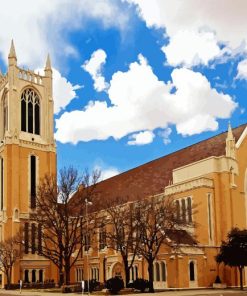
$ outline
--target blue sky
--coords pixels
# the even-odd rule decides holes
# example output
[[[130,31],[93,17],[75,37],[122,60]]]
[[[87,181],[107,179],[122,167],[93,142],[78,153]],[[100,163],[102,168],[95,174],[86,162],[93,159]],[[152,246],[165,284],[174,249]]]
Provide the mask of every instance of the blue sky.
[[[181,1],[175,0],[52,0],[20,1],[10,0],[4,2],[0,15],[0,26],[6,30],[0,32],[0,68],[5,72],[10,40],[14,38],[19,65],[32,69],[39,69],[43,67],[48,51],[51,56],[54,78],[55,126],[55,135],[57,142],[58,168],[73,165],[80,170],[97,168],[102,170],[103,178],[119,173],[197,142],[226,130],[229,119],[234,127],[247,122],[246,114],[247,104],[246,94],[247,88],[247,22],[246,18],[247,2],[243,0],[198,1],[194,0]]]

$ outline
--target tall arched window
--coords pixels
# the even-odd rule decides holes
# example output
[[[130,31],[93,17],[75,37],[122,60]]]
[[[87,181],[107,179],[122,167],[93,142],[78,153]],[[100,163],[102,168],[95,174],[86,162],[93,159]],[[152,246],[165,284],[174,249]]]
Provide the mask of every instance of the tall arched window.
[[[180,205],[179,200],[176,200],[176,210],[177,220],[180,220]]]
[[[3,101],[3,114],[4,126],[3,124],[4,128],[4,133],[7,129],[8,131],[8,97],[6,93]]]
[[[31,246],[32,254],[35,254],[36,248],[36,226],[33,222],[31,225]]]
[[[32,271],[32,283],[36,283],[36,271],[34,268]]]
[[[191,223],[192,221],[192,206],[191,199],[189,196],[187,199],[187,206],[188,218],[188,222]]]
[[[185,223],[186,220],[186,204],[184,199],[182,199],[182,218]]]
[[[24,273],[24,283],[29,283],[29,270],[25,270]]]
[[[195,281],[195,264],[192,260],[189,264],[189,275],[190,281]]]
[[[138,277],[138,267],[136,266],[135,265],[134,270],[135,271],[134,275],[135,281]]]
[[[39,135],[40,133],[40,100],[38,95],[33,89],[29,88],[24,90],[21,96],[21,129],[22,131],[30,133]]]
[[[36,166],[37,168],[36,157],[33,155],[31,155],[30,160],[30,193],[31,209],[34,209],[36,206]]]
[[[161,279],[162,281],[166,281],[166,267],[164,262],[162,260],[161,265]]]
[[[155,265],[156,281],[160,281],[160,267],[158,262],[156,262]]]

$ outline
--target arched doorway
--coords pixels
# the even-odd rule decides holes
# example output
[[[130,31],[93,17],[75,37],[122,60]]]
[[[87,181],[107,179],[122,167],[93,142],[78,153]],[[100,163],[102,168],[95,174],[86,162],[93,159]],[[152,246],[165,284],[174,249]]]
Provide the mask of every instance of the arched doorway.
[[[123,266],[120,262],[116,262],[112,267],[112,277],[115,277],[116,276],[121,278],[124,279],[124,271]]]
[[[196,260],[190,260],[189,263],[188,267],[189,283],[189,287],[196,287],[198,286],[197,281],[197,265]]]

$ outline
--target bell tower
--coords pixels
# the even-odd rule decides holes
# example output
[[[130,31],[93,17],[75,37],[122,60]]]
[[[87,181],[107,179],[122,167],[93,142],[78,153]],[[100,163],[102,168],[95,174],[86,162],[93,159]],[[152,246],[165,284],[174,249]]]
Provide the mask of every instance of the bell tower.
[[[17,57],[14,44],[12,40],[8,58],[7,74],[0,73],[0,240],[12,236],[19,230],[21,225],[29,219],[36,206],[35,196],[39,184],[39,180],[46,174],[56,174],[56,149],[53,130],[53,107],[52,84],[52,71],[50,58],[48,54],[43,76],[32,71],[20,68],[17,64]]]

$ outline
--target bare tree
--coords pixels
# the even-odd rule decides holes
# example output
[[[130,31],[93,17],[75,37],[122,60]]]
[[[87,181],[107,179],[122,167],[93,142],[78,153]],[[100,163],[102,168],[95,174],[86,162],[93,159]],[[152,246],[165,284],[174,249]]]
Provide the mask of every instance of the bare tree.
[[[37,205],[34,219],[38,225],[42,225],[42,230],[39,235],[42,242],[36,250],[39,254],[49,259],[58,267],[60,276],[60,284],[64,283],[69,284],[70,280],[70,270],[75,263],[82,252],[83,244],[83,238],[86,230],[85,226],[86,222],[85,211],[85,200],[90,200],[94,194],[95,187],[100,175],[99,171],[94,171],[91,176],[87,171],[80,177],[76,169],[71,167],[67,169],[65,168],[60,171],[58,180],[53,176],[45,176],[40,185],[37,195]]]
[[[12,269],[14,264],[19,257],[20,255],[20,237],[19,233],[13,237],[6,240],[0,243],[0,270],[6,275],[7,281],[7,287],[9,288],[11,283]]]
[[[135,224],[133,220],[134,217],[133,212],[133,202],[123,203],[123,199],[117,198],[111,205],[108,203],[104,214],[104,218],[101,217],[100,225],[99,226],[104,229],[105,238],[108,243],[108,247],[118,251],[121,255],[124,267],[125,273],[125,283],[127,287],[130,279],[130,271],[132,267],[137,254],[137,250],[139,238],[140,237],[136,237],[136,231]]]
[[[193,226],[192,221],[186,220],[184,213],[178,213],[174,200],[170,198],[166,198],[163,200],[159,200],[153,197],[154,198],[138,201],[135,205],[135,221],[137,229],[137,236],[140,236],[141,241],[138,245],[138,254],[142,255],[148,264],[149,284],[149,291],[154,293],[153,280],[153,263],[157,256],[162,245],[166,244],[167,246],[174,247],[185,241],[188,243],[195,243],[195,241],[185,229],[189,226]]]

